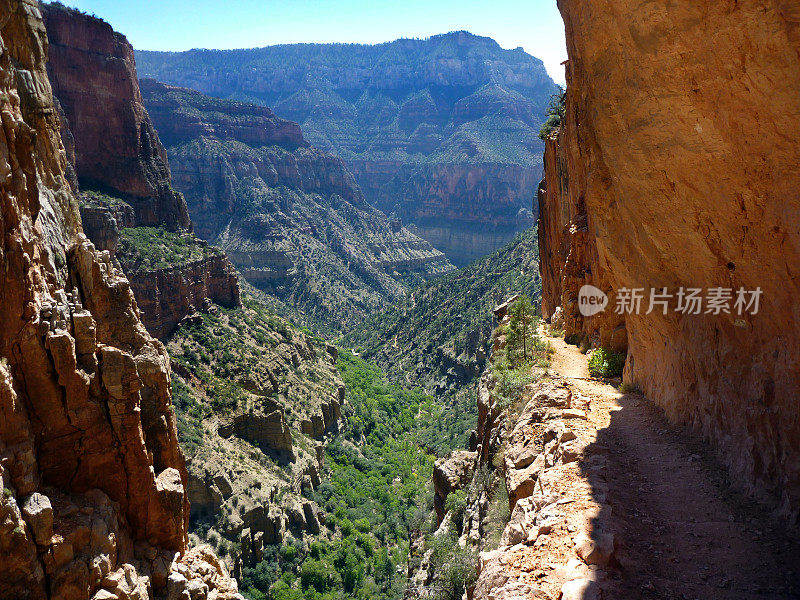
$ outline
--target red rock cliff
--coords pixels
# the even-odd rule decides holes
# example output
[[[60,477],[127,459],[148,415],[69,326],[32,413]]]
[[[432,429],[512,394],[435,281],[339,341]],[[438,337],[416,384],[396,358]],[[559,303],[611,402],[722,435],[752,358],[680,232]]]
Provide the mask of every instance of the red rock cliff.
[[[673,420],[691,424],[715,442],[738,481],[753,492],[779,498],[783,512],[796,520],[800,506],[800,368],[800,318],[796,309],[800,283],[800,171],[800,95],[800,14],[794,2],[757,0],[704,3],[559,0],[565,23],[569,55],[566,124],[555,141],[549,141],[540,233],[545,315],[561,304],[569,330],[591,334],[596,341],[612,336],[614,319],[582,320],[576,311],[575,291],[585,281],[607,290],[626,288],[761,288],[760,312],[686,315],[674,311],[626,316],[628,351],[625,378],[639,385]]]
[[[143,105],[139,89],[133,50],[126,38],[101,20],[55,4],[41,6],[50,43],[48,70],[54,93],[61,103],[69,129],[74,137],[75,168],[82,186],[108,188],[124,197],[134,208],[138,225],[163,225],[173,229],[190,227],[189,214],[183,197],[171,189],[170,174],[165,151]]]
[[[0,255],[4,264],[0,281],[0,481],[0,599],[147,598],[197,589],[202,599],[214,588],[220,597],[237,598],[236,587],[208,549],[187,552],[186,468],[177,441],[175,418],[170,402],[170,372],[167,352],[143,327],[126,277],[83,236],[76,203],[65,176],[67,161],[59,133],[59,121],[46,72],[47,38],[36,1],[0,0]]]
[[[192,227],[184,197],[173,189],[167,156],[142,101],[132,48],[125,38],[101,20],[55,4],[42,6],[51,48],[48,60],[48,73],[62,108],[62,132],[71,141],[67,154],[83,187],[101,189],[109,194],[91,192],[82,194],[81,213],[86,233],[97,247],[115,254],[123,227],[162,226],[170,230],[186,230]],[[161,339],[172,332],[180,320],[210,302],[227,306],[240,305],[238,277],[232,265],[221,252],[204,252],[202,258],[158,269],[142,269],[126,256],[117,256],[129,279],[148,331]]]

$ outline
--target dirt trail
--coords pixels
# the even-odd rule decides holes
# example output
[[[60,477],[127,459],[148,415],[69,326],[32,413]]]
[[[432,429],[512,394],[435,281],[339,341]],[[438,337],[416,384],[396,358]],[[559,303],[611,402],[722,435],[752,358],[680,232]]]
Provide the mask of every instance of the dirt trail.
[[[595,521],[609,523],[616,537],[615,566],[595,573],[593,587],[583,592],[583,598],[623,599],[728,600],[800,598],[800,542],[790,537],[780,522],[728,484],[724,470],[711,449],[689,429],[669,424],[659,409],[640,394],[621,394],[614,386],[587,378],[586,356],[559,338],[547,338],[555,349],[551,370],[563,377],[574,391],[590,398],[590,408],[583,434],[589,443],[579,471],[573,472],[571,487],[588,487],[602,514]],[[592,467],[594,459],[602,460],[602,471]]]

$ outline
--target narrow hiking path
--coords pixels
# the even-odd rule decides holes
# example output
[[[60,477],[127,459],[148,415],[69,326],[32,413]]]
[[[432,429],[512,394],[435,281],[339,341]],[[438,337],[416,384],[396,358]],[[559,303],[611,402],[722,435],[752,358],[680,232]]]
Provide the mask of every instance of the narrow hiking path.
[[[584,505],[593,507],[592,522],[615,534],[613,563],[602,569],[592,566],[587,578],[593,583],[573,597],[615,599],[735,600],[800,598],[800,543],[788,534],[783,524],[731,486],[712,449],[688,428],[670,424],[659,409],[641,394],[624,394],[610,384],[589,378],[586,356],[560,338],[552,338],[541,332],[554,348],[550,371],[563,378],[574,394],[588,398],[587,420],[581,424],[579,435],[587,444],[578,472],[568,476],[572,490],[582,489],[593,497]],[[578,501],[574,510],[582,510]]]

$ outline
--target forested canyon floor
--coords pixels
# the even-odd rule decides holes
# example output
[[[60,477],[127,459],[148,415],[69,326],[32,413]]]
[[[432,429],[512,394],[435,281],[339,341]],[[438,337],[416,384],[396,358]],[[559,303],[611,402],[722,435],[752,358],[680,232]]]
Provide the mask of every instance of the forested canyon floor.
[[[584,403],[586,418],[564,420],[577,437],[580,453],[542,470],[530,500],[520,498],[504,535],[505,547],[481,555],[481,571],[474,593],[474,599],[525,597],[577,599],[606,598],[691,598],[728,600],[797,598],[800,593],[800,546],[786,532],[782,523],[731,485],[710,446],[685,427],[672,425],[652,402],[638,392],[624,393],[609,383],[589,378],[584,354],[560,338],[547,337],[554,349],[549,376],[569,389],[572,398]],[[550,596],[535,596],[536,589]]]

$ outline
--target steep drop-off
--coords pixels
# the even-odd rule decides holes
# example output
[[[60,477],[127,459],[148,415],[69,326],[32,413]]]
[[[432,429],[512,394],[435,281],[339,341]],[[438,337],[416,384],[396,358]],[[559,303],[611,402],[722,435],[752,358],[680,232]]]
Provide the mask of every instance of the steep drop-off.
[[[226,560],[238,577],[245,568],[254,568],[272,548],[291,541],[292,537],[317,536],[325,519],[319,506],[301,495],[320,486],[323,467],[324,437],[340,430],[346,389],[336,370],[337,349],[292,327],[249,297],[240,309],[213,309],[184,321],[166,342],[175,370],[173,384],[180,442],[188,458],[188,496],[191,503],[190,530],[201,539],[227,547]]]
[[[188,228],[191,224],[184,199],[171,188],[170,173],[165,152],[152,125],[140,95],[133,49],[123,35],[114,31],[109,24],[99,19],[55,3],[41,6],[49,40],[48,73],[54,94],[58,99],[66,119],[65,128],[69,130],[74,141],[74,166],[82,187],[107,189],[127,201],[134,209],[137,225],[165,226],[171,229]]]
[[[402,297],[413,283],[453,269],[442,253],[366,203],[361,192],[341,159],[307,144],[297,124],[278,118],[268,108],[221,100],[189,90],[168,86],[152,80],[141,80],[143,99],[168,150],[176,187],[186,195],[199,235],[221,246],[245,278],[260,289],[305,312],[305,321],[332,332],[353,324],[384,304]]]
[[[789,2],[643,3],[615,0],[600,5],[588,0],[559,1],[566,26],[568,48],[566,122],[556,138],[547,142],[547,169],[540,230],[544,316],[562,306],[568,333],[588,335],[595,343],[625,345],[619,336],[622,319],[614,315],[583,320],[577,311],[576,289],[586,282],[613,293],[607,316],[622,288],[644,288],[646,296],[640,313],[624,315],[627,344],[626,380],[637,384],[676,421],[693,425],[715,443],[738,483],[760,496],[778,499],[782,512],[795,521],[800,507],[800,404],[795,400],[800,389],[798,295],[800,201],[797,196],[800,128],[798,9]],[[732,289],[728,312],[679,313],[675,296],[666,312],[646,313],[651,287],[676,294],[681,288]],[[734,303],[738,289],[761,291],[759,311],[739,311]]]
[[[80,193],[81,215],[86,233],[98,249],[110,251],[119,261],[129,279],[148,331],[161,339],[173,330],[182,318],[211,302],[234,307],[240,303],[238,281],[235,271],[225,255],[194,238],[184,197],[173,189],[167,156],[142,101],[132,48],[125,38],[102,20],[54,3],[41,6],[51,47],[48,59],[48,72],[55,96],[60,100],[61,132],[69,142],[67,154],[82,189]],[[162,249],[160,261],[147,260],[142,254],[153,255],[156,249]],[[180,250],[188,246],[196,249],[190,256]],[[115,253],[122,238],[123,253]],[[135,231],[139,228],[160,228]]]
[[[536,136],[550,97],[558,88],[547,75],[542,62],[519,49],[503,50],[495,41],[463,32],[455,32],[422,40],[403,39],[373,46],[353,44],[341,45],[303,44],[230,51],[195,50],[179,53],[137,51],[140,73],[167,83],[189,87],[214,96],[269,105],[279,115],[299,123],[313,145],[342,156],[369,201],[390,216],[394,212],[409,228],[443,251],[459,267],[498,248],[532,224],[531,203],[541,171],[541,143]]]
[[[67,159],[59,134],[60,122],[46,73],[47,37],[36,2],[2,0],[0,9],[0,252],[4,265],[0,288],[0,416],[0,597],[18,599],[153,598],[155,594],[207,598],[210,592],[218,598],[239,598],[235,584],[208,548],[187,551],[187,477],[170,402],[170,368],[166,351],[143,327],[126,277],[82,235],[77,203],[65,176]]]
[[[390,377],[407,385],[418,386],[439,397],[439,403],[445,411],[441,418],[441,429],[449,432],[452,437],[447,448],[464,447],[469,431],[475,424],[474,386],[491,353],[491,332],[496,327],[490,310],[513,294],[525,294],[536,303],[540,296],[538,253],[535,228],[518,235],[510,244],[470,265],[414,289],[408,297],[374,316],[345,336],[344,342],[355,348],[366,358],[380,365]],[[438,453],[446,447],[434,447]]]

